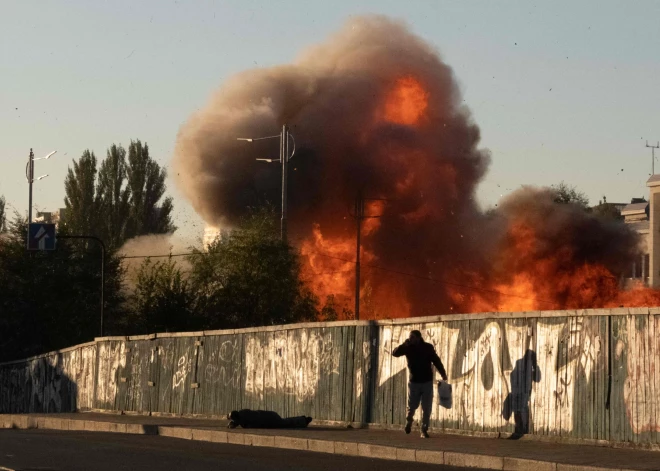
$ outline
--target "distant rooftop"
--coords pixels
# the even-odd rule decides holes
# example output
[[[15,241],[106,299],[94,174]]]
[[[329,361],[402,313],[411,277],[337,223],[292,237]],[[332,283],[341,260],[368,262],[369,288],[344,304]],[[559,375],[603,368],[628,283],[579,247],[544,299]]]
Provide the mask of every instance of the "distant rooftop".
[[[647,186],[651,187],[660,185],[660,174],[653,174],[647,181]]]
[[[649,204],[647,201],[642,203],[637,203],[629,204],[624,207],[621,212],[622,215],[629,215],[645,213],[647,208]]]

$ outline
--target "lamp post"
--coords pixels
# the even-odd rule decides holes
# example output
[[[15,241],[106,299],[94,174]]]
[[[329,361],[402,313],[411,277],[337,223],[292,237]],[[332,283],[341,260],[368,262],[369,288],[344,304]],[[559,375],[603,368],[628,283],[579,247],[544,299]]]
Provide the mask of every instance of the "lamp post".
[[[288,163],[295,154],[295,140],[293,136],[290,132],[287,125],[284,123],[281,133],[278,135],[254,138],[236,138],[240,141],[252,142],[260,140],[280,138],[280,154],[279,161],[282,166],[282,197],[281,220],[281,237],[282,241],[287,241],[287,204],[288,168]],[[267,159],[261,158],[256,160],[270,163],[278,161],[274,159]],[[289,138],[293,143],[293,147],[289,156]]]
[[[29,197],[28,220],[28,224],[32,223],[32,218],[33,184],[35,180],[34,177],[34,162],[40,160],[47,160],[58,151],[54,151],[42,158],[34,159],[33,149],[31,148],[30,150],[28,162],[26,166],[26,178],[28,182],[29,186]],[[49,176],[46,174],[41,176],[36,179],[38,181]]]

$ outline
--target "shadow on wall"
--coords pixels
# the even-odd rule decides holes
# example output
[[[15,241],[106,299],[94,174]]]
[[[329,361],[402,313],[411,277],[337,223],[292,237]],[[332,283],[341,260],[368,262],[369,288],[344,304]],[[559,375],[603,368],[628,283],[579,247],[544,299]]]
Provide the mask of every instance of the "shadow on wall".
[[[540,382],[541,378],[541,373],[537,363],[536,352],[528,349],[522,358],[516,361],[510,376],[511,391],[506,398],[503,404],[502,417],[508,421],[513,413],[515,425],[515,431],[511,438],[516,439],[529,432],[530,428],[530,400],[533,382]]]
[[[78,407],[77,403],[78,389],[76,382],[70,379],[64,372],[66,368],[65,362],[62,354],[58,353],[24,362],[0,365],[0,413],[42,413],[75,412]]]

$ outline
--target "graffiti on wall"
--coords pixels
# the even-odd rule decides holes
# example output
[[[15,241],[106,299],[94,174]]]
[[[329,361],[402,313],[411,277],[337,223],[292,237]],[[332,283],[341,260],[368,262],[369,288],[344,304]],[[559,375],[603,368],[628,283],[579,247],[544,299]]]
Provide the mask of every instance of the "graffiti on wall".
[[[378,360],[378,386],[382,387],[395,376],[406,369],[405,359],[391,357],[392,350],[404,341],[413,329],[420,330],[425,340],[433,345],[443,361],[452,385],[455,399],[452,409],[443,409],[434,401],[432,417],[439,423],[452,427],[488,430],[502,430],[511,427],[518,433],[527,433],[530,429],[546,432],[571,432],[574,424],[575,378],[578,373],[586,378],[586,389],[598,369],[602,371],[606,364],[603,358],[601,333],[582,317],[572,317],[559,320],[513,320],[507,321],[481,320],[461,322],[382,327],[379,333]]]
[[[404,419],[407,368],[405,358],[392,358],[392,350],[406,339],[413,328],[421,331],[426,341],[433,345],[445,364],[454,392],[453,408],[445,409],[433,404],[432,425],[454,429],[564,435],[578,437],[629,440],[647,433],[643,440],[657,440],[660,380],[660,362],[655,361],[660,351],[660,322],[655,315],[584,315],[576,311],[567,317],[471,319],[415,324],[381,325],[359,325],[348,328],[319,327],[231,334],[223,334],[206,343],[203,358],[198,356],[190,341],[159,340],[155,348],[141,348],[138,340],[129,359],[123,341],[104,341],[65,352],[0,367],[0,412],[66,411],[76,407],[101,407],[105,408],[144,407],[140,395],[149,392],[159,398],[159,410],[184,413],[195,404],[195,413],[213,410],[213,400],[237,405],[284,404],[292,397],[318,406],[326,388],[332,388],[330,406],[340,405],[327,415],[344,420],[389,420],[400,424]],[[203,388],[215,388],[210,403],[188,399],[201,390],[186,387],[194,371]],[[150,372],[142,371],[158,361],[156,384],[144,387]],[[608,384],[608,354],[612,352],[612,383]],[[140,354],[151,354],[151,358],[140,362]],[[610,408],[604,404],[611,395]],[[171,400],[176,389],[176,401]]]
[[[245,347],[245,391],[263,400],[264,394],[282,393],[289,395],[295,394],[300,401],[315,396],[318,391],[318,386],[321,375],[339,375],[339,369],[341,350],[336,348],[332,332],[321,333],[319,329],[300,330],[299,335],[283,332],[268,336],[265,341],[257,336],[250,336]]]
[[[118,370],[126,367],[126,347],[124,342],[103,342],[98,344],[98,359],[97,388],[96,395],[98,402],[104,405],[114,405],[117,396],[118,384],[120,380],[118,376]]]
[[[0,368],[0,413],[14,412],[19,413],[60,412],[74,411],[81,408],[91,408],[93,399],[96,353],[96,346],[86,346],[63,353],[55,353]]]
[[[239,386],[242,359],[237,337],[231,340],[226,340],[222,342],[219,349],[210,352],[203,374],[204,381],[209,385],[220,385],[231,388],[235,388]]]

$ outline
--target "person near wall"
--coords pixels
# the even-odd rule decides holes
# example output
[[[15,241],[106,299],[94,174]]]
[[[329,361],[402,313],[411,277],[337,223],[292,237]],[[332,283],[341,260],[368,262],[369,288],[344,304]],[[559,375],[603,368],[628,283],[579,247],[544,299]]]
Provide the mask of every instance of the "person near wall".
[[[228,428],[235,428],[239,426],[243,428],[305,428],[312,421],[312,417],[300,416],[296,417],[282,418],[280,415],[273,411],[243,409],[239,411],[232,411],[227,417],[229,421]]]
[[[396,357],[406,356],[409,372],[408,395],[408,404],[405,431],[408,435],[411,431],[414,415],[421,402],[422,411],[421,438],[428,438],[428,428],[432,409],[433,391],[433,365],[437,368],[443,380],[447,381],[446,371],[432,344],[425,342],[422,337],[421,332],[417,330],[413,330],[405,342],[393,350],[392,355]]]

